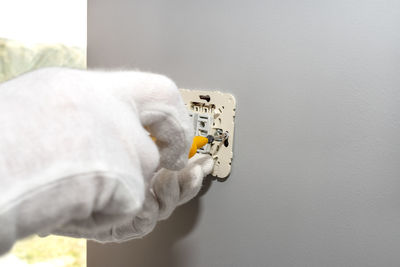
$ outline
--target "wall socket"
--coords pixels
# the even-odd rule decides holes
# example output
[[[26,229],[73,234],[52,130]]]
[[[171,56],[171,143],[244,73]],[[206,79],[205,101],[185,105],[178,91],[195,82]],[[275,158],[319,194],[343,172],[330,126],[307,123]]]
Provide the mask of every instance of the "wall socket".
[[[198,149],[197,153],[206,153],[211,155],[215,161],[215,163],[212,175],[219,178],[225,178],[230,174],[233,154],[234,123],[236,107],[236,101],[233,95],[217,91],[196,90],[180,89],[181,94],[190,116],[193,120],[193,125],[194,135],[205,136],[211,135],[215,139],[212,144],[208,144],[202,148]]]

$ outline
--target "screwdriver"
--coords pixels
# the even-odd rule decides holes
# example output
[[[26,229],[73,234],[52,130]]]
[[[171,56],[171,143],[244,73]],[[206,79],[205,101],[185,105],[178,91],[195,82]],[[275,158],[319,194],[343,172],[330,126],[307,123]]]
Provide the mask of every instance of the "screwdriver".
[[[192,145],[190,149],[188,157],[190,158],[194,156],[199,148],[203,147],[204,146],[209,143],[211,143],[214,141],[214,137],[210,135],[206,136],[208,137],[200,136],[195,136],[193,139]]]
[[[208,137],[200,136],[195,136],[193,139],[193,140],[189,153],[188,158],[190,158],[194,156],[199,148],[201,148],[207,144],[211,144],[214,140],[214,137],[210,135],[206,136]],[[150,137],[154,140],[152,141],[156,141],[156,139],[155,137],[150,135]]]

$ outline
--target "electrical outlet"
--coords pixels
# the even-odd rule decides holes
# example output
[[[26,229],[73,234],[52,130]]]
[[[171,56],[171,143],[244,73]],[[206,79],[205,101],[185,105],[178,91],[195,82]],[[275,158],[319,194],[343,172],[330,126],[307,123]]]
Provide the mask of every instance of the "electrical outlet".
[[[214,137],[214,142],[198,149],[197,153],[206,153],[211,155],[215,161],[215,163],[212,175],[219,178],[226,178],[230,173],[233,154],[232,149],[233,145],[234,123],[236,107],[236,102],[234,96],[230,94],[217,91],[194,90],[180,89],[182,97],[189,112],[189,116],[193,119],[193,128],[195,136],[206,136],[210,135]]]

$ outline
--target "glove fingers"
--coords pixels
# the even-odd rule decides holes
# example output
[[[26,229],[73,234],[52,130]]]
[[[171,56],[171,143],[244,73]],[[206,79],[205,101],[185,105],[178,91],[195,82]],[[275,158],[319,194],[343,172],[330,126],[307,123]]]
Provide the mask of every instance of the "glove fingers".
[[[199,166],[195,166],[187,173],[182,173],[180,176],[181,192],[180,196],[179,205],[181,205],[187,202],[196,196],[200,190],[202,185],[203,177],[203,172],[201,167]]]
[[[115,226],[110,230],[96,236],[96,240],[102,240],[107,241],[105,238],[109,235],[111,235],[113,241],[120,242],[135,238],[139,238],[144,236],[151,232],[154,228],[157,222],[158,217],[157,216],[159,209],[159,205],[156,200],[153,193],[149,190],[147,193],[146,199],[142,211],[125,223],[120,225]]]
[[[114,94],[121,100],[134,105],[139,115],[141,122],[157,140],[156,143],[160,152],[160,166],[163,167],[176,170],[184,167],[186,163],[193,135],[193,127],[187,111],[177,87],[174,82],[165,76],[156,74],[139,72],[132,72],[126,71],[113,76],[112,83]]]
[[[154,195],[151,191],[148,190],[144,204],[141,211],[126,218],[122,221],[112,226],[109,226],[105,228],[99,228],[97,224],[94,220],[82,222],[73,222],[63,226],[51,232],[52,234],[80,238],[85,238],[90,240],[94,240],[98,242],[121,242],[135,238],[139,238],[145,236],[153,230],[157,222],[159,205]],[[51,233],[42,233],[39,236],[46,236]]]
[[[45,210],[50,215],[58,219],[63,218],[56,229],[49,229],[43,231],[53,232],[64,235],[80,237],[90,237],[95,233],[107,229],[116,223],[120,223],[132,217],[132,214],[136,214],[140,212],[145,202],[145,191],[143,181],[139,172],[132,175],[128,175],[109,172],[97,172],[67,177],[48,187],[48,190],[52,195],[37,200],[43,202],[52,199],[52,204],[55,208]],[[47,206],[44,202],[35,205],[41,207]],[[35,210],[28,205],[26,205],[31,213]],[[29,202],[33,206],[33,200]]]
[[[199,155],[195,158],[193,158],[194,163],[199,165],[201,167],[204,177],[208,175],[213,171],[214,163],[215,163],[213,159],[210,155],[202,154],[204,155]]]
[[[187,162],[192,138],[192,132],[190,120],[186,110],[179,111],[170,106],[164,105],[156,105],[158,106],[150,107],[141,113],[141,121],[149,130],[152,136],[156,137],[156,143],[160,153],[160,166],[172,170],[177,170],[183,168]]]
[[[159,165],[159,153],[157,147],[146,131],[143,128],[142,134],[138,136],[135,147],[137,154],[140,159],[141,171],[146,183],[153,177],[154,173]]]
[[[207,155],[197,155],[190,160],[188,165],[185,169],[180,172],[178,176],[180,188],[180,199],[178,205],[184,204],[185,203],[196,196],[200,190],[203,182],[203,178],[211,173],[214,165],[214,162],[211,156]]]
[[[158,217],[160,221],[161,220],[168,218],[178,204],[179,200],[180,192],[180,186],[178,181],[177,172],[164,169],[157,173],[154,179],[153,190],[156,197],[158,201],[159,207],[159,213]]]
[[[77,237],[84,237],[88,239],[93,239],[99,242],[122,242],[130,239],[142,237],[151,232],[154,228],[158,220],[167,219],[177,206],[186,202],[196,196],[201,188],[204,177],[212,172],[214,162],[211,156],[207,155],[195,155],[183,170],[179,171],[173,171],[165,169],[161,169],[153,178],[152,190],[148,190],[146,196],[142,210],[124,222],[100,231],[84,231],[81,229],[70,229],[71,225],[60,229],[52,233],[63,235]]]

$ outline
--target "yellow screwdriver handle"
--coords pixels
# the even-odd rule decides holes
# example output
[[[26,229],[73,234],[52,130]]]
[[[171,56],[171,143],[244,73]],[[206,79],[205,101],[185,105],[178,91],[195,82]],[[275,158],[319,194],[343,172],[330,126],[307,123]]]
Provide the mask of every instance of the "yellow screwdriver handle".
[[[196,136],[193,138],[193,142],[191,148],[189,152],[189,156],[187,157],[191,158],[192,157],[196,154],[197,150],[198,149],[204,146],[208,143],[208,138],[206,137],[200,136]]]
[[[196,154],[197,150],[198,149],[206,145],[209,141],[207,137],[199,136],[195,136],[193,139],[192,145],[190,149],[188,157],[190,158],[194,156]],[[152,141],[156,141],[156,138],[152,136],[149,136],[154,140]]]

